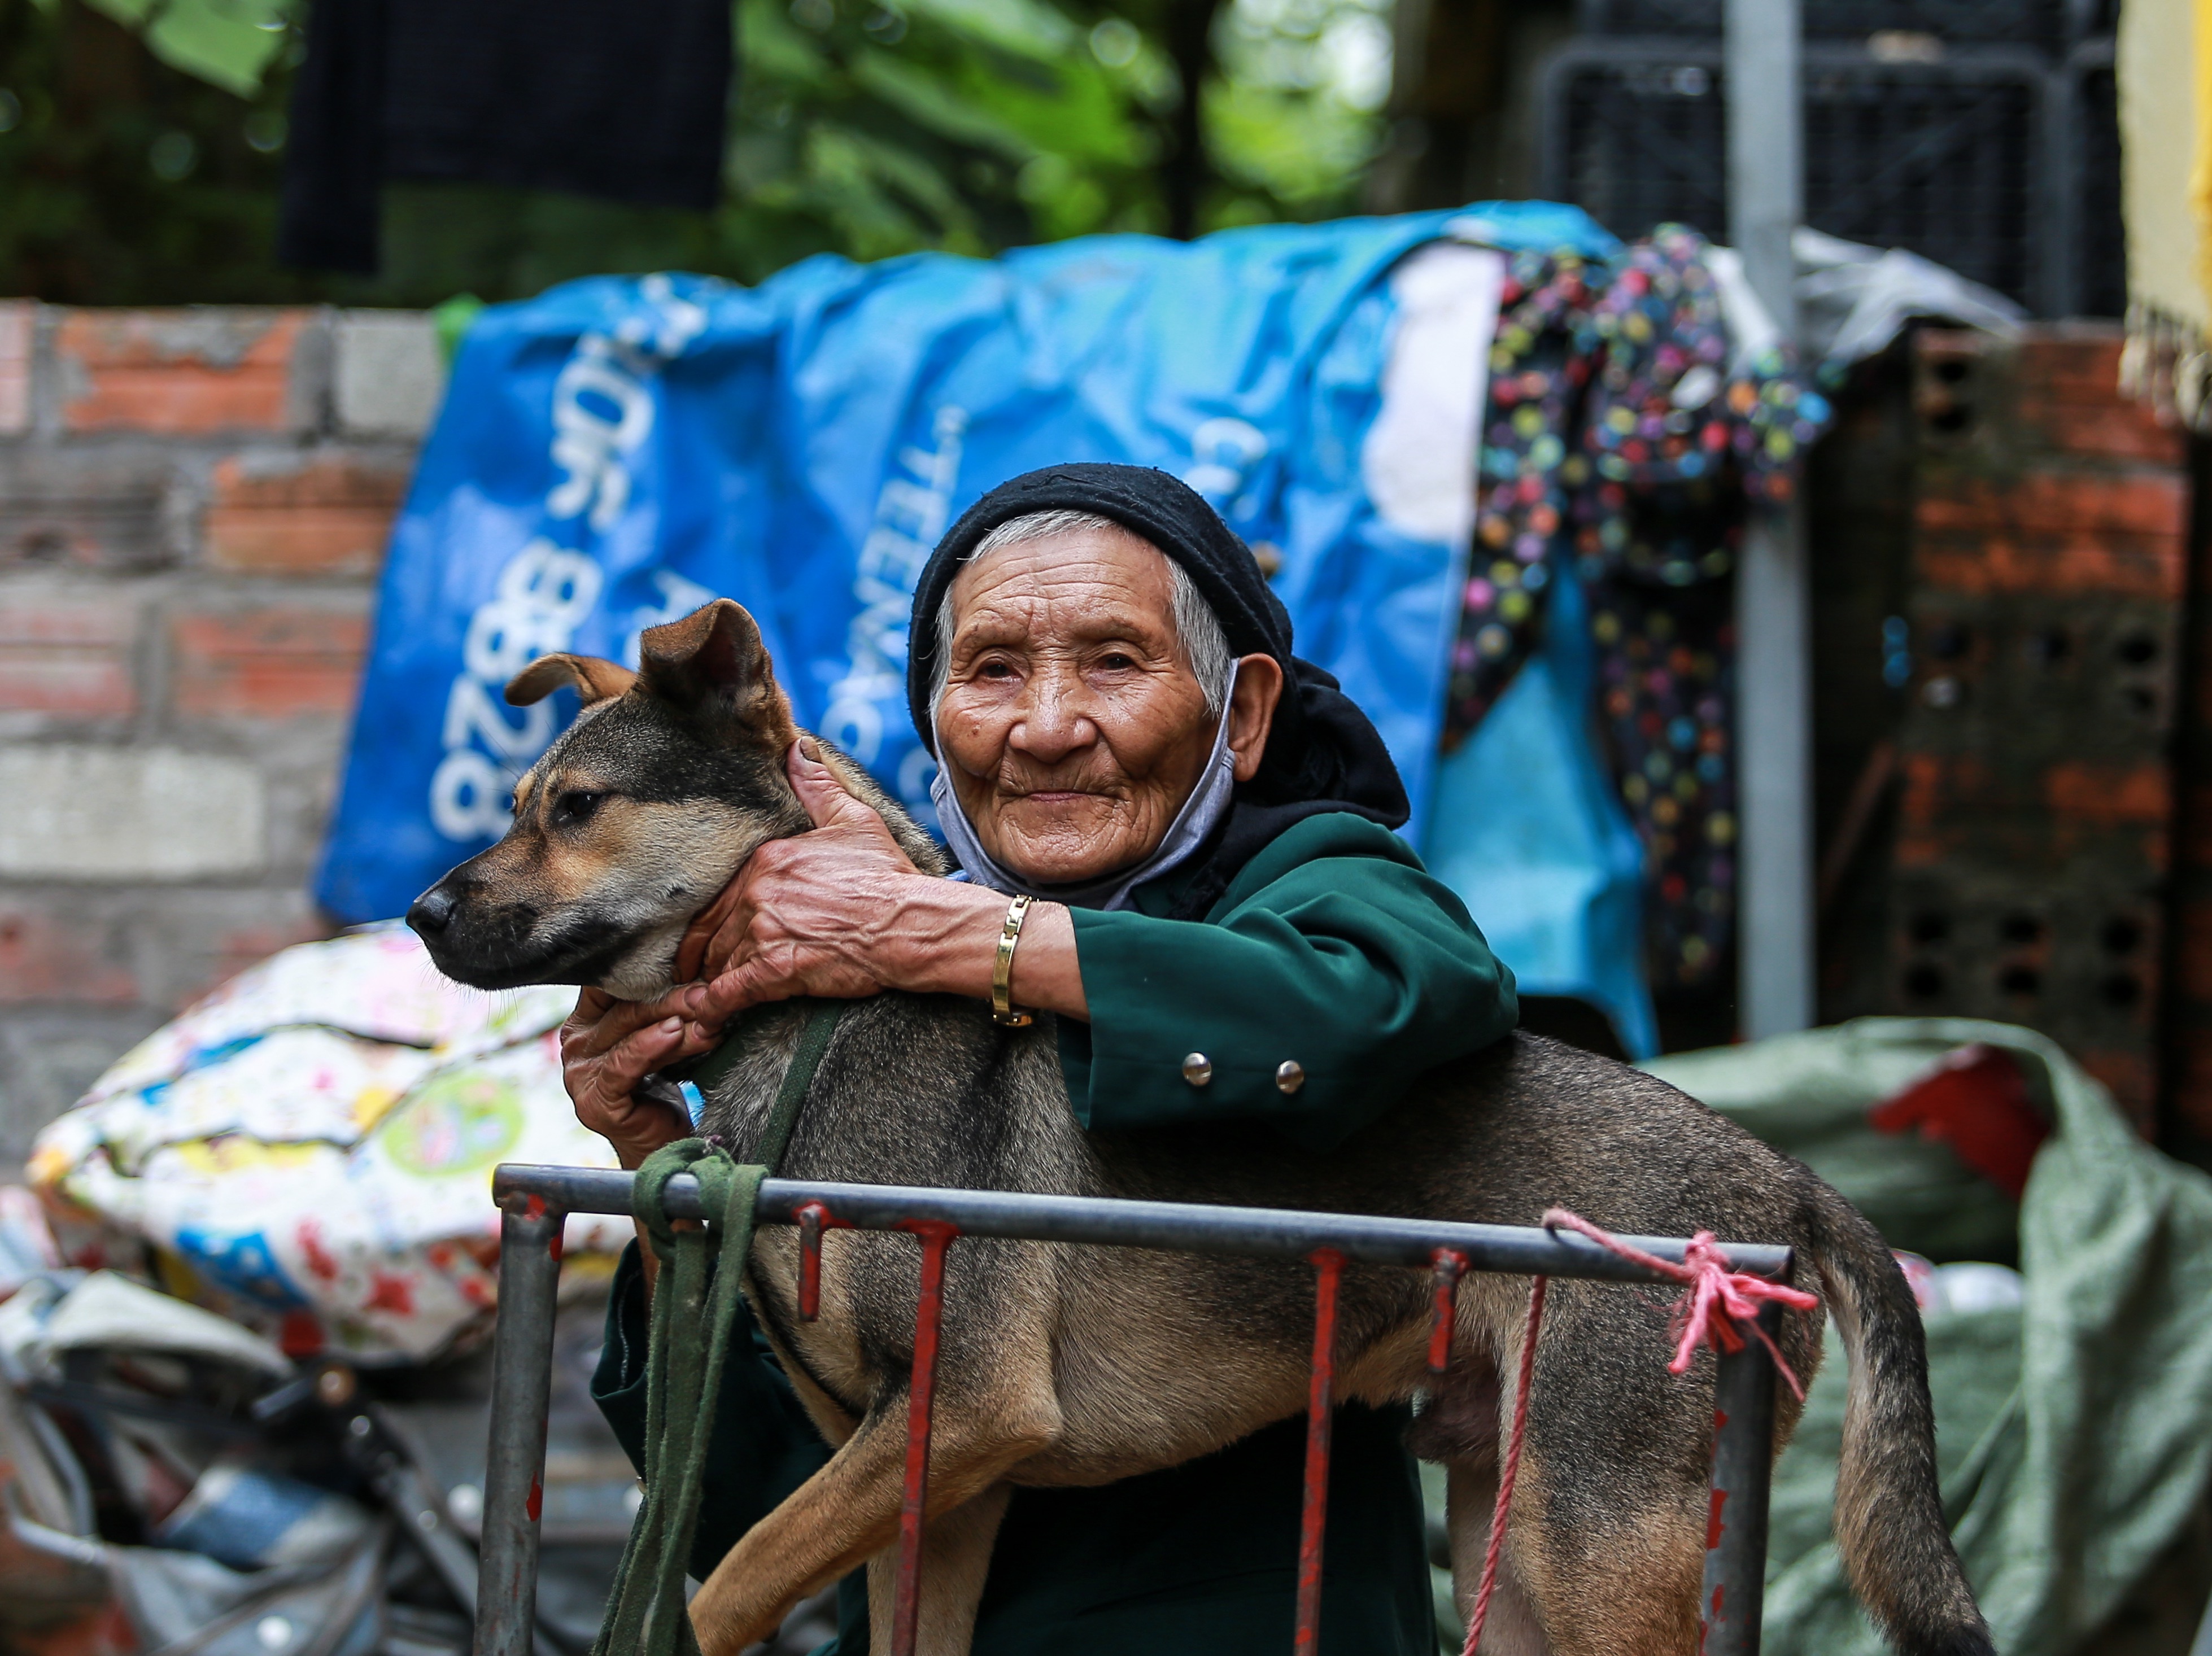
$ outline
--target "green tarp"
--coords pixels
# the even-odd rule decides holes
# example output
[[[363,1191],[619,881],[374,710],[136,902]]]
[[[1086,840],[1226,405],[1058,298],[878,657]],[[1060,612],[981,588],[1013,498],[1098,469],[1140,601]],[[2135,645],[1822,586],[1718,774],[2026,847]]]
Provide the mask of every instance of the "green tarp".
[[[2212,1469],[2212,1180],[2143,1144],[2102,1088],[2046,1039],[2010,1026],[1950,1019],[1872,1019],[1753,1045],[1666,1057],[1646,1067],[1813,1167],[1879,1224],[1893,1246],[1945,1260],[2016,1259],[2026,1284],[2021,1307],[1929,1314],[1928,1338],[1943,1495],[1957,1547],[2004,1656],[2080,1656],[2199,1509]],[[1770,1656],[1877,1656],[1884,1648],[1846,1586],[1830,1531],[1846,1368],[1833,1333],[1797,1437],[1777,1468],[1764,1646]],[[2054,1125],[2017,1210],[1942,1144],[1875,1132],[1865,1114],[1960,1045],[1979,1041],[2011,1052]]]

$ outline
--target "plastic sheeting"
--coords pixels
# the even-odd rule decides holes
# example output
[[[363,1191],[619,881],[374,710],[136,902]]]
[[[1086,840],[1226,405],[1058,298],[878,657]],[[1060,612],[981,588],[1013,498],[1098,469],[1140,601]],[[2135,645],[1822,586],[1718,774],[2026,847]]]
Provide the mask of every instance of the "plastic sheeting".
[[[1646,1057],[1658,1051],[1656,1014],[1642,967],[1643,848],[1589,738],[1594,678],[1583,596],[1564,559],[1553,584],[1552,610],[1542,643],[1466,742],[1441,761],[1431,815],[1420,840],[1431,871],[1461,895],[1495,953],[1511,966],[1523,995],[1571,995],[1588,1000],[1607,1016],[1631,1055]],[[1562,915],[1578,916],[1579,925],[1560,925]]]
[[[2212,1467],[2212,1178],[2165,1157],[2137,1138],[2102,1088],[2046,1039],[2019,1028],[1961,1020],[1866,1019],[1832,1029],[1662,1059],[1649,1068],[1813,1167],[1885,1227],[1891,1243],[1942,1258],[2010,1249],[2009,1204],[1977,1198],[1968,1212],[1946,1212],[1942,1192],[1970,1190],[1976,1179],[1941,1145],[1876,1134],[1866,1113],[1965,1044],[1984,1042],[2014,1056],[2056,1129],[2037,1156],[2016,1221],[2024,1304],[1929,1312],[1926,1319],[1943,1502],[1962,1561],[2005,1656],[2076,1656],[2200,1509]],[[1833,1337],[1796,1439],[1777,1468],[1764,1647],[1774,1656],[1878,1656],[1885,1648],[1846,1586],[1830,1529],[1846,1370]]]
[[[1088,238],[982,262],[930,254],[864,266],[819,257],[750,290],[687,276],[579,282],[483,314],[470,331],[393,540],[344,790],[317,884],[326,907],[354,919],[393,915],[440,874],[503,832],[508,781],[543,748],[573,702],[509,710],[498,699],[504,680],[537,654],[563,648],[634,660],[638,631],[727,593],[756,614],[802,721],[845,747],[926,820],[930,763],[908,728],[902,693],[908,596],[921,561],[949,519],[994,483],[1034,466],[1079,458],[1156,464],[1190,480],[1251,543],[1273,548],[1302,653],[1331,669],[1378,724],[1420,810],[1431,786],[1445,664],[1473,512],[1474,452],[1499,260],[1477,246],[1612,251],[1613,240],[1576,209],[1522,202],[1395,218],[1236,230],[1187,245],[1140,237]]]
[[[89,1222],[63,1228],[75,1263],[100,1264],[113,1235],[152,1243],[167,1257],[182,1287],[296,1350],[325,1349],[365,1362],[430,1356],[485,1323],[495,1297],[499,1215],[489,1199],[489,1174],[501,1160],[613,1166],[606,1143],[578,1124],[562,1087],[555,1032],[574,1003],[574,990],[555,987],[488,995],[441,978],[411,931],[389,925],[280,951],[162,1028],[109,1068],[78,1107],[48,1125],[35,1140],[28,1171],[59,1207]],[[580,1214],[570,1218],[566,1248],[609,1263],[631,1234],[628,1221]]]

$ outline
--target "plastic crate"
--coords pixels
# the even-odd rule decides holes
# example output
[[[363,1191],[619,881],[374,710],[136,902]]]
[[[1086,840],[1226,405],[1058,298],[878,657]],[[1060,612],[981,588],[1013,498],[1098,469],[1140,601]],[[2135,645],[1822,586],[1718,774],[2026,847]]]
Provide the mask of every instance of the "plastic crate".
[[[2044,312],[2057,307],[2067,215],[2047,211],[2052,76],[2033,53],[2014,51],[1961,52],[1934,64],[1880,63],[1862,50],[1808,46],[1803,62],[1807,221],[1850,240],[1909,248]],[[1633,237],[1670,218],[1726,239],[1726,112],[1719,43],[1646,39],[1578,39],[1547,64],[1541,96],[1543,193],[1580,204],[1616,233]]]
[[[2121,208],[2121,149],[2118,116],[2117,83],[2111,43],[2106,40],[2078,47],[2069,76],[2073,131],[2070,144],[2076,232],[2074,240],[2071,291],[2065,305],[2069,313],[2095,317],[2122,317],[2126,306],[2125,235]]]
[[[2079,0],[1804,0],[1800,12],[1808,39],[1860,40],[1879,33],[1929,35],[1945,44],[2027,46],[2055,55],[2092,21]],[[1578,21],[1584,34],[1720,36],[1725,0],[1582,0]]]

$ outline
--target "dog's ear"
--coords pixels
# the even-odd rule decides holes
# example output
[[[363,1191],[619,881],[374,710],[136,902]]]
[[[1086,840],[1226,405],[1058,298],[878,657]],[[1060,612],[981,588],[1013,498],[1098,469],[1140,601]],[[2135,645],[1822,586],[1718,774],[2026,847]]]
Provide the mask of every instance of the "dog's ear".
[[[522,707],[537,703],[562,687],[576,688],[585,707],[623,695],[636,682],[638,675],[616,663],[599,658],[557,652],[539,658],[511,679],[505,689],[505,699],[511,706]]]
[[[769,730],[782,746],[795,737],[788,702],[774,678],[772,663],[753,617],[741,606],[729,598],[718,598],[685,618],[644,630],[641,639],[641,678],[647,691],[675,705]]]

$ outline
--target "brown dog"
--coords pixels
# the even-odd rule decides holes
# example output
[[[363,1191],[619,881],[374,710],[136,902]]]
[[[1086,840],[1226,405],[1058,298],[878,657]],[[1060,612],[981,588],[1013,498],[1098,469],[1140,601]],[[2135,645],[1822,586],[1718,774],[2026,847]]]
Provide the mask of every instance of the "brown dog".
[[[851,1004],[820,1067],[783,1169],[799,1179],[1138,1198],[1528,1225],[1556,1203],[1619,1231],[1793,1245],[1800,1287],[1823,1290],[1852,1362],[1837,1527],[1854,1584],[1895,1646],[1913,1656],[1976,1656],[1993,1649],[1947,1535],[1937,1493],[1923,1336],[1911,1295],[1878,1234],[1825,1183],[1664,1083],[1622,1065],[1523,1034],[1425,1076],[1399,1107],[1324,1158],[1260,1132],[1205,1129],[1111,1135],[1083,1131],[1066,1102],[1050,1022],[1001,1029],[979,1002],[886,992]],[[432,888],[410,915],[441,969],[470,985],[592,984],[635,998],[665,989],[683,930],[759,846],[810,827],[783,771],[796,728],[750,617],[721,600],[644,635],[642,673],[567,655],[537,661],[508,687],[518,705],[573,685],[586,710],[517,786],[512,831]],[[964,1652],[1010,1485],[1099,1484],[1197,1458],[1304,1409],[1313,1297],[1310,1271],[1297,1265],[971,1239],[956,1249],[947,1277],[921,1642],[933,1656]],[[1712,1421],[1710,1358],[1682,1379],[1668,1374],[1668,1291],[1561,1280],[1553,1287],[1536,1359],[1534,1400],[1486,1650],[1518,1656],[1687,1656],[1697,1648]],[[918,1250],[906,1237],[837,1231],[826,1237],[819,1320],[796,1319],[797,1239],[772,1227],[755,1244],[748,1295],[811,1416],[837,1451],[825,1467],[738,1544],[698,1593],[691,1612],[707,1656],[728,1656],[771,1633],[793,1603],[867,1562],[878,1637],[889,1629],[888,1559],[900,1506]],[[1518,1362],[1528,1283],[1478,1276],[1460,1294],[1455,1368],[1435,1396],[1425,1393],[1428,1281],[1420,1272],[1353,1265],[1344,1274],[1338,1336],[1342,1395],[1380,1404],[1422,1398],[1413,1447],[1449,1467],[1451,1549],[1462,1613],[1481,1567],[1496,1486],[1503,1374]],[[749,1016],[742,1059],[708,1101],[708,1124],[744,1158],[757,1141],[801,1022],[795,1009]],[[881,812],[918,867],[944,870],[934,845],[853,765],[830,756],[847,787]],[[1820,1360],[1819,1316],[1788,1319],[1782,1350],[1801,1377]],[[1785,1392],[1778,1417],[1778,1452],[1799,1413]]]

